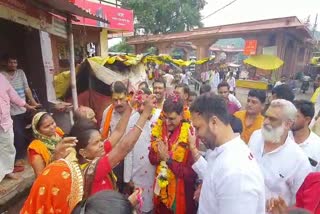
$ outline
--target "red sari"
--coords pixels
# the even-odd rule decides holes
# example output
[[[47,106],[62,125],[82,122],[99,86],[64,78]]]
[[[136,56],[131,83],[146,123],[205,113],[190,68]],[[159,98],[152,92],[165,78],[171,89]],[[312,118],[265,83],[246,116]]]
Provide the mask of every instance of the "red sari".
[[[85,164],[84,175],[84,198],[86,198],[98,192],[105,190],[115,190],[116,188],[116,180],[113,175],[111,166],[110,166],[108,154],[111,151],[112,147],[110,141],[106,141],[104,145],[104,149],[106,154],[102,157],[94,159],[93,161],[86,165]]]

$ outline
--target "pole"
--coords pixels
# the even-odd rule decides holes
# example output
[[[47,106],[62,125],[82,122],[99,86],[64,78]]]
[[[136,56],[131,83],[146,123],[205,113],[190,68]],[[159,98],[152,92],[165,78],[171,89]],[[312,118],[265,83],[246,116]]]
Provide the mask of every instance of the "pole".
[[[78,109],[78,98],[77,94],[76,77],[75,66],[74,47],[74,42],[72,30],[72,25],[71,18],[69,15],[67,18],[67,29],[69,45],[69,54],[70,68],[71,84],[72,96],[73,108],[74,110]]]

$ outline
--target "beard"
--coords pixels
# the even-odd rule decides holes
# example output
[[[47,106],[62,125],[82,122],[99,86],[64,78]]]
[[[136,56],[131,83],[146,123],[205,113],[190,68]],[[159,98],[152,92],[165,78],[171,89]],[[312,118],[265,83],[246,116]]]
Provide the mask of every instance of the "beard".
[[[271,126],[263,126],[261,130],[262,135],[264,140],[268,142],[270,142],[276,144],[280,143],[281,138],[285,131],[284,126],[282,125],[276,128],[272,128]]]
[[[201,140],[206,147],[211,150],[214,150],[216,146],[216,138],[213,134],[212,135],[208,129],[206,135],[206,136],[202,138],[201,139]]]
[[[304,128],[304,125],[299,125],[301,126],[294,124],[291,129],[293,132],[299,131],[300,130]]]

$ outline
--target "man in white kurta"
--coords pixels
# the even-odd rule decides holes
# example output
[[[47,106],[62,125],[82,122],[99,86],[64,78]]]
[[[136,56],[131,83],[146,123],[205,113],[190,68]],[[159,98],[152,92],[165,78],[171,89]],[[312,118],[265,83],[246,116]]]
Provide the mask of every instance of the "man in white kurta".
[[[198,213],[203,214],[261,214],[265,213],[265,194],[263,176],[255,159],[246,145],[239,136],[234,134],[229,123],[229,116],[225,102],[222,97],[206,93],[197,98],[192,104],[190,108],[192,116],[192,123],[196,131],[196,134],[211,151],[208,155],[206,160],[202,157],[196,147],[195,137],[191,132],[189,135],[191,153],[195,161],[193,168],[203,180],[200,196]]]
[[[288,206],[294,205],[296,192],[298,191],[305,178],[312,170],[311,166],[306,155],[302,150],[288,135],[290,129],[296,116],[296,108],[291,102],[281,99],[273,100],[265,114],[265,117],[262,129],[254,132],[251,137],[248,145],[257,161],[263,173],[264,177],[266,193],[266,199],[282,197]]]
[[[151,144],[151,125],[157,120],[159,116],[161,111],[160,109],[156,109],[150,120],[147,121],[139,138],[133,149],[128,154],[125,159],[124,164],[124,182],[126,183],[133,182],[134,186],[137,187],[143,188],[143,192],[142,196],[143,204],[140,211],[143,213],[148,213],[153,210],[153,189],[155,174],[155,166],[151,165],[148,156],[149,152],[149,148]],[[127,128],[127,132],[131,130],[135,125],[140,116],[140,112],[135,112],[130,118]]]

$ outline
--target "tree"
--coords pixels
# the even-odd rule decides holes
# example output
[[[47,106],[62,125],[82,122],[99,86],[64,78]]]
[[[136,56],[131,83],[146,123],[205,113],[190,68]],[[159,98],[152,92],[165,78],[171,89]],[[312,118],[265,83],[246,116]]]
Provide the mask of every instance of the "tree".
[[[134,51],[134,50],[133,46],[130,45],[126,43],[127,42],[123,39],[121,42],[109,48],[109,51],[112,52],[129,53],[133,53]]]
[[[132,9],[134,11],[136,23],[135,28],[137,33],[142,30],[144,34],[158,34],[174,32],[179,32],[188,31],[196,27],[202,27],[201,16],[200,12],[204,7],[207,1],[203,0],[158,0],[154,1],[148,0],[121,0],[123,7]]]

